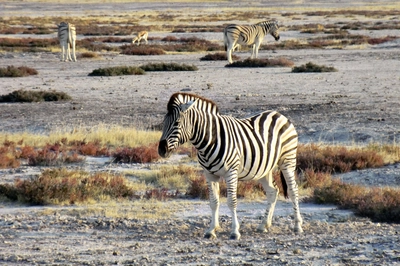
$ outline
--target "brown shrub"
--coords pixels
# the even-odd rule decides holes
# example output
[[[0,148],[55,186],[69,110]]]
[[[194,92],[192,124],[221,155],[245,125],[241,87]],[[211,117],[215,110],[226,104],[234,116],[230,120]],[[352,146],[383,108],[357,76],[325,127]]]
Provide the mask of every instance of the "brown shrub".
[[[361,149],[349,149],[345,147],[327,146],[321,147],[315,144],[308,145],[299,145],[297,160],[298,160],[298,169],[304,171],[308,169],[312,169],[316,172],[335,173],[341,173],[368,168],[381,167],[384,163],[382,157],[375,152]]]
[[[387,188],[368,188],[357,185],[347,184],[334,178],[327,186],[315,188],[313,198],[315,202],[323,204],[333,204],[337,205],[341,208],[354,210],[353,211],[358,215],[369,218],[376,222],[391,222],[400,223],[400,191],[395,189]]]
[[[253,59],[249,58],[243,61],[239,61],[233,62],[232,64],[228,64],[224,67],[291,67],[295,64],[293,62],[285,58],[265,59]]]
[[[5,67],[7,68],[0,68],[0,77],[24,77],[32,75],[36,75],[38,74],[37,70],[34,69],[29,67],[23,66],[19,67],[9,66]]]
[[[138,46],[130,45],[126,45],[122,47],[121,46],[122,52],[120,53],[128,55],[164,55],[165,53],[165,51],[163,49],[146,46]]]
[[[227,60],[227,56],[226,52],[217,52],[219,53],[208,54],[203,57],[200,58],[201,61],[225,61]],[[241,58],[234,54],[232,54],[232,59],[234,60],[238,60]]]
[[[36,205],[57,204],[67,202],[71,204],[79,202],[84,202],[90,199],[101,200],[105,195],[113,198],[130,197],[135,194],[127,185],[123,177],[119,175],[113,175],[106,173],[97,173],[89,175],[89,173],[77,171],[70,171],[63,169],[52,169],[50,170],[45,170],[41,175],[28,180],[16,180],[14,186],[0,186],[0,193],[13,200],[19,200],[23,202]]]
[[[113,162],[120,163],[148,163],[156,161],[159,157],[158,152],[158,143],[155,143],[148,146],[141,146],[133,148],[118,148],[112,156],[113,156]]]

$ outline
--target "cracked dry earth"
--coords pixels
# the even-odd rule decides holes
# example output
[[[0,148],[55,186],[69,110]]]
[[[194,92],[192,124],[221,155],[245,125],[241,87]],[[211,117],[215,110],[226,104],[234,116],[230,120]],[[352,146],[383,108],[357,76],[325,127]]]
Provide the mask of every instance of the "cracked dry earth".
[[[366,143],[370,141],[392,142],[400,139],[400,45],[397,41],[389,44],[353,49],[278,51],[260,51],[261,58],[282,56],[300,65],[311,61],[321,65],[334,66],[339,72],[299,74],[290,73],[290,68],[225,69],[226,62],[214,62],[198,61],[203,54],[183,54],[145,57],[103,53],[101,60],[80,60],[75,63],[59,63],[59,53],[0,53],[0,65],[26,65],[40,71],[36,77],[1,79],[0,94],[6,94],[18,89],[55,89],[72,95],[73,101],[62,103],[0,104],[0,130],[8,132],[22,131],[45,133],[51,130],[90,127],[100,124],[130,126],[149,128],[159,125],[164,115],[167,101],[172,93],[183,90],[198,94],[213,100],[220,106],[221,113],[242,117],[261,110],[276,109],[289,117],[297,127],[301,142]],[[206,201],[180,199],[171,201],[154,203],[155,207],[141,206],[129,206],[119,218],[104,214],[116,207],[112,205],[103,207],[103,213],[86,212],[85,206],[55,207],[29,207],[4,204],[0,205],[0,264],[5,265],[393,265],[400,264],[400,224],[375,223],[329,206],[317,206],[303,202],[300,206],[304,220],[304,235],[292,234],[291,204],[282,199],[278,202],[271,232],[264,234],[256,232],[265,204],[261,201],[239,201],[238,217],[242,224],[240,241],[229,241],[230,218],[226,203],[221,204],[221,229],[216,240],[205,240],[203,234],[210,222],[210,212]],[[173,62],[197,65],[199,71],[187,73],[148,73],[143,76],[115,77],[100,78],[86,76],[94,69],[103,67],[144,64],[150,62]],[[341,176],[342,180],[369,185],[400,186],[400,165],[395,165],[381,170],[377,169]],[[58,9],[57,4],[41,4],[30,2],[14,2],[10,5],[3,5],[2,16],[8,7],[11,15],[21,12],[41,12],[48,15]],[[148,4],[127,3],[118,5],[96,5],[96,11],[124,12],[131,9],[148,8]],[[2,181],[34,172],[39,169],[23,168],[16,171],[0,171]],[[370,31],[362,33],[377,36],[398,35],[398,31]],[[211,40],[221,40],[221,33],[201,33],[199,37]],[[171,211],[156,218],[137,218],[144,213],[161,213],[166,210]],[[282,32],[281,40],[299,38],[298,32]],[[70,9],[86,14],[82,5],[70,5]],[[108,170],[109,164],[99,164],[94,170]],[[328,4],[323,1],[309,1],[321,8]],[[296,5],[289,1],[278,1],[285,7]],[[152,33],[154,37],[163,37],[172,33]],[[248,57],[248,52],[239,52],[241,59]],[[330,4],[340,7],[351,2]],[[202,4],[195,3],[192,8],[201,8]],[[158,4],[168,10],[169,5]],[[183,6],[174,3],[174,9]],[[179,36],[192,36],[187,32]]]

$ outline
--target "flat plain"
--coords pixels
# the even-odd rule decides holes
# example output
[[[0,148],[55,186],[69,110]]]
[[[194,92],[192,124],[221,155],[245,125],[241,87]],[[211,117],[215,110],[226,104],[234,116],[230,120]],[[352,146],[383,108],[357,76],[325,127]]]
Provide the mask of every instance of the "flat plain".
[[[397,142],[400,137],[400,36],[399,32],[400,14],[389,14],[400,7],[398,3],[388,1],[340,2],[319,1],[267,1],[243,2],[239,1],[203,2],[94,2],[13,1],[0,3],[0,16],[4,19],[23,17],[31,18],[44,17],[68,19],[102,17],[106,26],[126,16],[142,27],[159,26],[149,34],[149,45],[167,36],[188,37],[196,36],[222,45],[222,32],[170,32],[170,27],[180,25],[224,25],[230,23],[248,24],[268,19],[277,19],[282,27],[280,42],[316,38],[325,33],[302,33],[294,26],[317,25],[365,24],[369,27],[349,28],[351,34],[379,38],[395,35],[395,40],[378,44],[339,45],[317,49],[260,49],[259,58],[288,58],[297,66],[311,62],[336,68],[338,72],[322,73],[292,73],[290,68],[226,68],[227,61],[199,61],[208,52],[189,52],[147,56],[129,55],[102,51],[100,59],[80,59],[76,62],[60,62],[60,51],[34,52],[0,51],[0,67],[25,65],[37,69],[40,75],[21,78],[0,78],[0,95],[20,89],[31,90],[56,90],[68,93],[74,99],[68,102],[0,103],[0,132],[28,132],[43,134],[59,129],[89,128],[101,124],[148,129],[157,128],[162,121],[168,99],[174,92],[187,91],[210,99],[217,103],[221,113],[241,117],[263,110],[276,109],[290,118],[296,126],[301,142],[365,145],[370,142],[385,143]],[[206,240],[201,236],[208,225],[210,212],[205,201],[182,200],[175,202],[159,202],[150,207],[136,206],[120,207],[131,213],[171,209],[164,219],[148,219],[102,215],[106,210],[95,215],[84,215],[84,207],[26,207],[6,204],[0,208],[0,263],[6,265],[228,265],[394,265],[400,263],[399,225],[374,223],[336,210],[334,206],[316,208],[307,204],[303,204],[305,222],[303,235],[297,236],[291,232],[290,204],[284,200],[279,202],[277,209],[289,210],[277,213],[272,232],[265,234],[256,233],[255,229],[263,207],[263,201],[239,202],[239,218],[242,222],[241,241],[228,241],[230,220],[226,206],[222,208],[222,229],[217,240]],[[199,70],[192,72],[149,72],[142,76],[89,77],[89,73],[98,68],[129,65],[135,66],[161,62],[172,62],[197,66]],[[1,35],[0,38],[55,38],[55,32],[44,35]],[[400,166],[393,166],[390,171],[396,183],[388,185],[399,186]],[[372,29],[373,25],[383,25],[393,23],[397,28]],[[242,60],[250,56],[250,50],[244,50],[236,53]],[[236,12],[248,12],[246,19],[231,16]],[[270,35],[263,40],[266,45],[275,43]],[[108,165],[100,165],[95,169],[107,170]],[[252,17],[258,14],[268,14],[267,18]],[[77,24],[78,39],[86,38],[80,34]],[[16,174],[2,170],[3,175]],[[229,20],[223,18],[231,13]],[[114,208],[106,204],[105,209]]]

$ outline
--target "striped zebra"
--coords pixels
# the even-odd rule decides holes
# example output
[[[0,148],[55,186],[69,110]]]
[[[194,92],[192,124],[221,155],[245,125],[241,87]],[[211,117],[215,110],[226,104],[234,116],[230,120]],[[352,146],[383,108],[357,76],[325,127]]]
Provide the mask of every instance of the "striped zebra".
[[[146,31],[141,31],[137,33],[136,37],[133,38],[132,43],[133,45],[137,40],[137,45],[139,45],[141,40],[143,39],[146,43],[147,45],[148,43],[147,39],[148,37],[148,32]]]
[[[269,33],[274,37],[277,42],[280,39],[278,22],[274,21],[264,21],[253,25],[234,25],[236,24],[228,25],[224,30],[224,41],[225,49],[227,52],[227,56],[229,63],[232,63],[232,52],[237,46],[237,44],[242,45],[252,45],[252,51],[251,58],[257,58],[259,48],[265,36]]]
[[[58,25],[58,38],[60,42],[62,54],[61,59],[61,61],[77,61],[76,58],[75,51],[76,33],[76,29],[74,25],[70,23],[62,22]],[[72,47],[73,59],[71,57],[70,51],[70,47]],[[65,52],[65,56],[64,58],[64,54]]]
[[[161,157],[168,158],[178,146],[188,141],[192,143],[197,150],[198,160],[204,171],[210,193],[210,205],[212,212],[212,218],[210,227],[205,234],[205,238],[216,238],[215,232],[219,227],[219,181],[222,176],[227,183],[228,203],[232,216],[232,227],[230,239],[240,239],[239,224],[236,213],[237,201],[237,180],[257,180],[262,184],[267,196],[267,203],[266,216],[258,228],[259,231],[266,231],[271,226],[273,214],[279,192],[272,175],[273,170],[277,165],[281,172],[281,177],[285,196],[289,196],[293,203],[295,225],[294,230],[297,234],[302,232],[302,218],[299,211],[298,194],[298,188],[295,178],[296,157],[298,140],[296,131],[292,123],[284,116],[275,111],[266,111],[244,119],[238,119],[230,116],[220,115],[216,104],[209,100],[192,94],[184,93],[176,93],[171,96],[167,106],[168,113],[164,117],[162,136],[159,143],[158,152]]]

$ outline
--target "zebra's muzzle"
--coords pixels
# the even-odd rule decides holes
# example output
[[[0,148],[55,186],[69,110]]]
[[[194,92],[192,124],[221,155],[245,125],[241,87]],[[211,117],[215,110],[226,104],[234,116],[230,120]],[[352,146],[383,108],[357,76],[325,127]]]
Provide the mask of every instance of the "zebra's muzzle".
[[[168,144],[166,140],[164,139],[162,140],[160,140],[158,148],[158,153],[161,157],[166,158],[167,158],[171,155],[171,151],[168,150]]]
[[[278,37],[275,37],[275,39],[277,42],[280,38],[280,36],[276,36]]]

